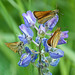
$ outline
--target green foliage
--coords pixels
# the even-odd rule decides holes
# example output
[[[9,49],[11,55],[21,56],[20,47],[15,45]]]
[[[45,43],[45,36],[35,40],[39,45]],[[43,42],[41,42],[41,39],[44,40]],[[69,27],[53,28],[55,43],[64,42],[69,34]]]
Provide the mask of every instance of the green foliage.
[[[41,11],[39,10],[43,11],[50,10],[59,9],[59,21],[57,25],[57,27],[61,27],[61,29],[62,31],[67,30],[69,31],[69,38],[67,39],[68,43],[65,45],[58,46],[60,49],[64,51],[65,55],[60,61],[59,65],[56,67],[54,67],[50,66],[50,70],[53,74],[54,75],[75,75],[75,50],[74,52],[75,46],[75,1],[73,0],[0,0],[0,75],[38,75],[38,71],[37,68],[36,68],[31,64],[27,67],[26,68],[22,67],[19,67],[17,64],[19,60],[20,56],[17,54],[16,54],[9,49],[5,46],[5,42],[14,42],[19,41],[18,37],[16,37],[20,34],[20,30],[18,26],[23,23],[24,23],[23,19],[22,14],[23,13],[29,10],[34,11],[36,10]],[[30,47],[35,49],[36,50],[37,50],[35,46],[32,44],[31,43]],[[34,39],[35,41],[35,37],[37,33],[36,32],[34,28],[33,31],[35,31]],[[54,30],[56,27],[53,29]]]

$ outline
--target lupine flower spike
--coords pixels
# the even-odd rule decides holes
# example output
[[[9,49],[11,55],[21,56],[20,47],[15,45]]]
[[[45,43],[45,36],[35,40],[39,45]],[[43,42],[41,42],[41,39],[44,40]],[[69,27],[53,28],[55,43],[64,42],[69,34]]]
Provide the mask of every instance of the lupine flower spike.
[[[56,25],[59,19],[58,12],[58,10],[52,10],[54,11],[49,10],[51,11],[35,11],[32,13],[31,11],[27,11],[27,13],[23,13],[22,15],[24,19],[25,24],[21,24],[19,27],[19,28],[22,32],[22,34],[18,35],[18,37],[20,41],[21,42],[10,43],[6,43],[6,44],[9,48],[15,52],[18,52],[21,56],[19,61],[18,64],[21,67],[25,67],[29,66],[30,62],[31,63],[37,68],[38,68],[38,74],[41,75],[41,74],[44,75],[52,75],[52,74],[49,69],[50,65],[53,66],[57,66],[60,61],[60,58],[64,56],[64,51],[63,51],[60,49],[56,48],[58,44],[59,45],[66,44],[67,42],[66,43],[65,38],[68,38],[68,31],[62,31],[61,32],[60,27],[55,30],[54,33],[51,33],[50,30],[51,32]],[[34,40],[33,38],[35,34],[35,31],[34,33],[33,28],[35,28],[37,35],[35,38]],[[32,41],[34,47],[33,48],[34,49],[30,49],[33,47],[31,47],[27,45],[31,44]],[[37,27],[36,25],[36,18],[38,19],[38,23],[41,23],[37,25],[39,26]],[[48,33],[49,31],[51,34]],[[47,36],[48,38],[45,37]],[[36,48],[37,47],[39,48]]]

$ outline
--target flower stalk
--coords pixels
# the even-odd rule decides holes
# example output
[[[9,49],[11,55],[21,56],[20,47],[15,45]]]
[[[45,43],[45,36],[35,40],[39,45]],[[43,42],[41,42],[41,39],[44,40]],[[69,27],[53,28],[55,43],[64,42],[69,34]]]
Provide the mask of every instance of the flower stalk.
[[[52,74],[49,70],[49,65],[53,66],[57,66],[58,62],[59,64],[60,58],[64,56],[64,51],[61,50],[55,47],[58,45],[59,45],[67,43],[65,40],[65,38],[68,38],[68,31],[60,31],[60,28],[56,28],[58,29],[52,33],[51,34],[50,30],[51,32],[57,23],[59,18],[57,14],[52,18],[47,21],[46,23],[42,24],[40,24],[36,26],[36,20],[32,12],[31,11],[27,11],[27,12],[22,14],[25,23],[20,25],[19,27],[22,32],[23,33],[18,36],[18,37],[23,44],[20,44],[17,46],[18,48],[19,49],[16,51],[15,48],[13,48],[8,47],[13,50],[14,49],[16,52],[20,51],[22,51],[22,56],[21,54],[20,61],[19,60],[18,65],[22,67],[27,67],[31,62],[38,70],[38,75],[52,75]],[[35,44],[32,46],[37,46],[39,50],[34,50],[37,48],[31,49],[30,48],[26,46],[26,44],[30,44],[30,42],[32,42]],[[37,32],[37,34],[36,39],[33,38],[34,34],[34,33],[31,28],[35,28]],[[47,34],[50,38],[48,39],[46,38]],[[36,59],[38,58],[39,58],[37,62]],[[50,32],[48,34],[47,30],[48,31]],[[36,60],[37,64],[35,62]],[[9,45],[8,43],[7,46]]]
[[[39,66],[38,71],[38,75],[41,75],[41,65],[40,67],[41,61],[41,48],[42,38],[40,38],[39,49]]]
[[[31,41],[37,46],[39,46],[39,44],[38,44],[33,40]]]

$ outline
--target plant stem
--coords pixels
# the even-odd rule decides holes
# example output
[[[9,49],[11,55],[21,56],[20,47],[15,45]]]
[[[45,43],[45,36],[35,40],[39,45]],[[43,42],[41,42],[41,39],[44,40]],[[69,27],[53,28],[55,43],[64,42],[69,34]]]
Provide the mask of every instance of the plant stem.
[[[35,46],[39,46],[39,44],[38,44],[33,40],[31,41],[35,44],[37,45]]]
[[[39,63],[40,65],[41,63],[41,45],[42,39],[40,38],[39,50]],[[41,68],[39,64],[38,72],[38,75],[41,75]]]
[[[34,24],[34,28],[38,31],[38,29]]]
[[[52,36],[52,34],[46,33],[46,35]]]

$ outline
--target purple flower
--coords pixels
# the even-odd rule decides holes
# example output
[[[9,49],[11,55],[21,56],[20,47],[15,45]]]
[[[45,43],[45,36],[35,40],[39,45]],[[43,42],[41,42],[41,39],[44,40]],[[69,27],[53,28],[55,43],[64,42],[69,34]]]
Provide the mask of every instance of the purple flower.
[[[44,63],[46,68],[47,67],[49,66],[48,59],[47,61],[46,57],[44,58],[43,56],[41,60],[43,65]]]
[[[68,31],[64,31],[62,32],[61,33],[60,37],[61,39],[68,38],[68,33],[67,35]]]
[[[24,19],[25,24],[28,28],[29,27],[33,25],[35,25],[36,21],[36,20],[32,12],[31,11],[27,11],[27,13],[23,13],[22,15]]]
[[[50,63],[51,66],[57,66],[58,62],[59,64],[60,59],[52,59]]]
[[[52,75],[51,71],[50,74],[51,75]]]
[[[58,44],[59,45],[68,43],[63,39],[59,39]]]
[[[39,34],[42,30],[45,34],[46,30],[45,32],[45,28],[42,23],[41,25],[40,23],[39,30]]]
[[[44,24],[41,24],[38,31],[38,36],[43,38],[45,35],[46,31],[44,26],[42,25]]]
[[[31,55],[28,54],[28,55],[24,53],[23,55],[22,53],[22,55],[19,62],[18,63],[19,66],[23,67],[27,67],[29,64],[31,60]]]
[[[32,58],[31,56],[31,61],[32,63],[36,61],[35,60],[38,58],[38,54],[33,54]],[[36,52],[36,51],[35,50],[35,52]]]
[[[38,57],[37,58],[38,54],[36,54],[32,53],[28,47],[25,47],[26,53],[30,54],[31,56],[31,62],[35,62],[35,61]],[[36,51],[35,50],[35,52],[36,52]]]
[[[30,27],[30,25],[27,19],[26,18],[25,16],[24,18],[25,26],[28,27]]]
[[[18,37],[20,40],[21,41],[25,44],[29,42],[28,41],[25,35],[23,34],[24,35],[19,35]]]
[[[68,38],[68,33],[67,35],[68,31],[63,31],[62,33],[61,31],[59,42],[58,40],[58,45],[67,43],[64,39],[64,38]]]
[[[49,47],[47,44],[47,40],[49,39],[43,38],[42,42],[44,47],[45,47],[45,51],[48,52],[49,52],[48,46]]]
[[[43,75],[52,75],[52,73],[50,72],[46,73],[43,73]]]
[[[44,68],[40,71],[44,74],[42,75],[52,75],[52,73],[48,71],[50,70],[48,68]]]
[[[51,57],[51,58],[55,59],[60,58],[64,56],[64,51],[63,51],[59,49],[56,50],[52,52],[51,50],[49,53]]]
[[[32,53],[28,47],[25,47],[26,53],[27,53],[31,55]]]
[[[56,14],[52,19],[48,20],[45,24],[45,27],[46,25],[51,32],[52,30],[55,26],[57,23],[59,19],[58,15]]]
[[[46,44],[48,39],[47,38],[43,38],[42,42],[43,44],[44,47],[45,45]]]
[[[39,44],[40,40],[40,37],[38,35],[35,40],[35,42]]]
[[[51,71],[50,73],[49,71],[47,75],[52,75]]]
[[[26,34],[26,36],[31,37],[33,37],[33,31],[29,28],[28,28],[23,24],[22,24],[19,26],[20,30],[24,33],[22,34]]]
[[[49,56],[47,57],[46,57],[51,66],[57,66],[57,64],[58,64],[60,59],[58,58],[59,59],[54,59]]]

